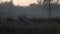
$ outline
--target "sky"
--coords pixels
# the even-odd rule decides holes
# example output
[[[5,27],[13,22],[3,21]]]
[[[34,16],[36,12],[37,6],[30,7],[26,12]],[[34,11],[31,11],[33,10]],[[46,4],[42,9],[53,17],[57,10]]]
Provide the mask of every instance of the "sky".
[[[32,3],[37,3],[37,0],[13,0],[13,4],[16,5],[27,6]],[[11,1],[9,0],[0,0],[4,2],[7,1]]]
[[[26,6],[32,3],[36,3],[38,1],[36,0],[15,0],[12,2],[16,5],[19,5],[17,4],[24,6]]]
[[[13,0],[13,4],[16,5],[23,6],[27,6],[31,4],[32,3],[36,3],[37,5],[37,0]],[[11,0],[0,0],[1,1],[5,2],[6,1],[10,2],[9,1]],[[54,0],[55,3],[57,0]],[[59,3],[60,5],[60,2]]]

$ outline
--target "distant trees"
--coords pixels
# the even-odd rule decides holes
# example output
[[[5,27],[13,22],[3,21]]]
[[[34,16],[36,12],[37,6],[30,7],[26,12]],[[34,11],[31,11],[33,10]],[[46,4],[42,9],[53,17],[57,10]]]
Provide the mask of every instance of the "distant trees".
[[[60,1],[60,0],[37,0],[37,2],[40,6],[41,4],[44,5],[48,5],[49,3],[53,4],[52,3],[56,4],[54,3],[58,4]]]
[[[4,17],[6,15],[6,16],[13,16],[13,13],[14,15],[26,12],[27,14],[29,13],[30,16],[30,11],[32,11],[33,12],[36,11],[35,13],[37,12],[38,13],[37,11],[43,11],[43,9],[45,10],[47,8],[48,11],[49,13],[48,15],[49,15],[49,17],[51,16],[51,12],[53,10],[53,6],[55,6],[58,3],[58,0],[57,3],[54,4],[53,1],[55,1],[55,0],[39,0],[37,1],[38,4],[36,4],[34,3],[29,5],[29,6],[26,7],[22,7],[22,6],[15,6],[12,4],[12,1],[11,2],[0,3],[0,16],[1,16],[1,14],[4,14]],[[42,5],[43,9],[41,8]],[[42,4],[40,7],[40,4]],[[49,3],[51,3],[49,4]],[[37,9],[35,10],[35,9]],[[40,9],[42,9],[40,10]],[[39,4],[39,5],[38,5]],[[55,9],[55,8],[54,8]],[[43,12],[42,13],[43,13]],[[41,14],[42,15],[42,14]],[[43,16],[44,16],[44,15]]]
[[[41,3],[43,6],[43,8],[48,8],[46,9],[50,12],[49,13],[48,15],[50,19],[51,15],[51,11],[53,10],[54,7],[55,10],[54,6],[56,6],[59,2],[59,0],[38,0],[38,2],[36,2],[40,5]]]

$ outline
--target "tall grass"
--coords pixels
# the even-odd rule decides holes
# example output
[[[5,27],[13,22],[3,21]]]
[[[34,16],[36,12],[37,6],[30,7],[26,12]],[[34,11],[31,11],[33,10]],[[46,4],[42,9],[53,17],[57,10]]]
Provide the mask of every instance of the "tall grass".
[[[31,23],[20,22],[19,20],[16,20],[11,18],[6,18],[4,20],[0,20],[0,33],[5,34],[6,33],[6,34],[18,34],[18,33],[21,34],[21,33],[33,33],[33,34],[40,33],[40,34],[60,34],[60,21],[59,21],[60,19],[56,19],[56,18],[53,19],[52,17],[49,21],[48,19],[35,19],[35,20],[31,19],[34,24]],[[56,20],[54,21],[54,20]],[[9,21],[8,20],[9,20]],[[7,21],[8,21],[8,22]],[[35,22],[35,23],[34,22]]]

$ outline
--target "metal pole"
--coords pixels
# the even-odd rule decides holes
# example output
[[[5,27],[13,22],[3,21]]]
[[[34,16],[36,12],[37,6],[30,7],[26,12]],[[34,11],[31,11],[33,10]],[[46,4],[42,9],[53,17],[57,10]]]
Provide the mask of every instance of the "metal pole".
[[[52,0],[49,0],[48,6],[49,16],[49,20],[50,20],[51,16],[50,17],[51,10],[50,1]],[[50,21],[49,21],[49,22],[50,22]]]

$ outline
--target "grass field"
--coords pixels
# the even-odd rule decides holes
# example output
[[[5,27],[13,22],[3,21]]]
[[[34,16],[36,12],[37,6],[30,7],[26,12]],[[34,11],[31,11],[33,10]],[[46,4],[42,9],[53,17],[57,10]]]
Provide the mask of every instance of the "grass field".
[[[26,34],[24,33],[29,34],[60,34],[60,24],[58,23],[52,23],[54,24],[48,23],[35,23],[34,25],[30,23],[27,23],[23,24],[25,23],[15,24],[17,23],[13,24],[9,24],[11,23],[7,24],[6,23],[4,24],[0,24],[0,33],[3,34]]]
[[[1,21],[0,19],[0,34],[60,34],[60,22],[57,18],[57,20],[54,19],[51,21],[46,20],[48,21],[44,20],[46,19],[42,20],[37,19],[39,20],[37,20],[33,19],[33,25],[32,23],[28,23],[27,21],[27,23],[23,22],[19,22],[13,19],[8,19],[7,21],[5,20]],[[54,20],[55,20],[55,21],[54,22]]]

